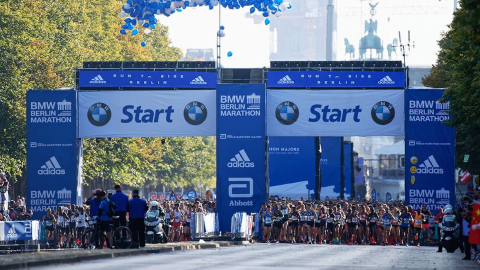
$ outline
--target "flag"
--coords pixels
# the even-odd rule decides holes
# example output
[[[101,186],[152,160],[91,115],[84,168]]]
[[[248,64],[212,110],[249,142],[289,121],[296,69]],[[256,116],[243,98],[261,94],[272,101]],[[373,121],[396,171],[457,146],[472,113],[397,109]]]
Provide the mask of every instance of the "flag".
[[[472,176],[471,175],[467,170],[463,175],[460,180],[462,183],[466,183]]]
[[[480,245],[480,201],[474,201],[473,206],[472,217],[470,234],[469,235],[469,240],[468,240],[471,244],[475,244]]]

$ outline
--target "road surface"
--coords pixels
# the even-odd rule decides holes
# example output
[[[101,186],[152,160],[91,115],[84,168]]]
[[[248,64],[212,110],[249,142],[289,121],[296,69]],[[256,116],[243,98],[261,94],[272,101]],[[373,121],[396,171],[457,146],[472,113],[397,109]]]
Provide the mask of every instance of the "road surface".
[[[480,263],[469,261],[462,261],[463,254],[458,251],[453,254],[445,253],[436,253],[436,247],[424,247],[364,246],[312,245],[298,244],[294,245],[286,244],[256,244],[252,245],[228,247],[208,250],[192,250],[157,254],[90,261],[68,265],[51,266],[31,269],[66,269],[70,270],[103,269],[155,270],[162,269],[177,269],[181,270],[200,269],[218,270],[223,269],[233,270],[248,269],[286,269],[291,270],[296,269],[300,270],[311,269],[399,269],[469,269],[480,269]]]

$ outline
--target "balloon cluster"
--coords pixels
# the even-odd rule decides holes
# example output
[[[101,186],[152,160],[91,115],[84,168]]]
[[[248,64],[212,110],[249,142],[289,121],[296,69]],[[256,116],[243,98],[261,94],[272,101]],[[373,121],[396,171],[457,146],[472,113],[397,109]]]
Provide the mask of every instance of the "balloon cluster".
[[[250,13],[260,12],[265,18],[265,25],[270,25],[269,15],[281,16],[283,11],[293,8],[291,4],[284,0],[128,0],[122,7],[123,10],[120,14],[120,18],[125,18],[120,33],[124,35],[129,34],[133,36],[137,35],[142,27],[145,34],[149,34],[155,28],[158,21],[155,15],[163,15],[168,17],[176,12],[180,12],[184,9],[191,7],[203,6],[207,7],[211,10],[219,4],[225,8],[234,9],[239,9],[245,7],[250,7]],[[144,48],[146,45],[145,41],[141,41]]]

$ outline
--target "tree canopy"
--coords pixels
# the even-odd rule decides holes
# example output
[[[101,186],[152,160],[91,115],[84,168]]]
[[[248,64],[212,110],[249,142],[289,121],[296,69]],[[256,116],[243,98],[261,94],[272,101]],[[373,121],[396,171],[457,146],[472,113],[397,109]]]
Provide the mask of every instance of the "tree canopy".
[[[47,0],[10,0],[1,2],[0,12],[0,169],[5,170],[11,178],[24,180],[26,160],[26,90],[31,89],[52,89],[75,86],[74,78],[75,68],[81,67],[84,61],[177,61],[182,55],[181,50],[172,46],[168,36],[168,28],[159,24],[150,35],[124,36],[119,33],[122,22],[118,15],[121,10],[122,2],[117,0],[71,0],[67,1]],[[85,176],[87,180],[106,179],[138,185],[149,184],[154,185],[158,181],[174,186],[189,183],[194,183],[201,178],[211,184],[213,176],[211,169],[215,170],[214,155],[215,146],[212,138],[176,138],[167,140],[164,145],[161,138],[130,138],[128,139],[89,139],[84,141]],[[139,46],[143,39],[148,43],[146,47]],[[191,173],[194,169],[198,170],[195,174]]]
[[[456,165],[463,170],[468,170],[473,174],[480,174],[480,125],[480,6],[476,0],[460,0],[460,8],[455,12],[453,21],[448,32],[444,34],[439,43],[441,49],[439,53],[436,65],[432,67],[431,74],[422,79],[423,84],[430,87],[447,88],[443,98],[445,102],[450,101],[450,120],[448,124],[455,127],[456,131]],[[464,154],[470,155],[469,161],[464,164]]]

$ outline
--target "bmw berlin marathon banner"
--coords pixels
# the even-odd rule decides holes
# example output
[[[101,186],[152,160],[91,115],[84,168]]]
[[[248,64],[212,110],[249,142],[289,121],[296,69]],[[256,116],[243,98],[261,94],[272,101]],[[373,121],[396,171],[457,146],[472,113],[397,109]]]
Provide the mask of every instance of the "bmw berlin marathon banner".
[[[406,177],[405,190],[406,198],[405,203],[412,205],[415,209],[425,203],[430,210],[435,210],[448,204],[455,205],[455,172],[454,168],[455,138],[455,130],[441,123],[449,119],[449,103],[440,103],[439,100],[442,96],[444,91],[431,89],[421,90],[416,90],[410,89],[405,91],[406,109],[406,132],[405,136],[406,148]]]
[[[404,136],[404,90],[267,90],[267,136]]]
[[[48,208],[54,210],[59,206],[75,203],[77,194],[77,138],[76,110],[77,98],[75,91],[46,91],[28,90],[27,95],[27,207],[32,209],[34,213],[33,219],[41,219]]]
[[[79,92],[79,136],[83,138],[97,137],[152,137],[175,136],[215,136],[216,118],[215,90],[183,90],[181,91],[117,91]]]
[[[217,191],[217,212],[219,216],[220,231],[231,231],[231,218],[235,212],[245,212],[249,214],[258,210],[266,199],[266,153],[265,130],[265,85],[237,85],[219,84],[217,91]]]

